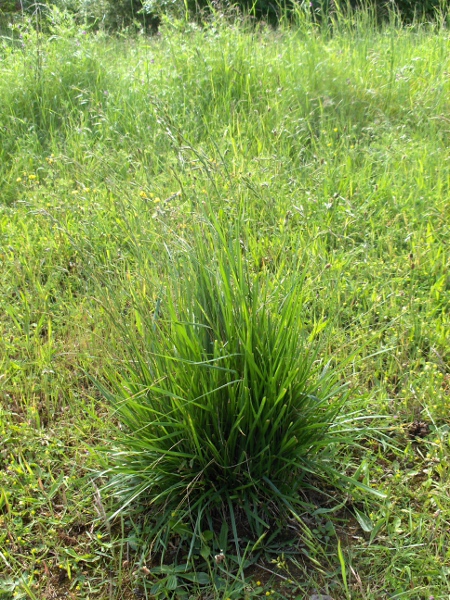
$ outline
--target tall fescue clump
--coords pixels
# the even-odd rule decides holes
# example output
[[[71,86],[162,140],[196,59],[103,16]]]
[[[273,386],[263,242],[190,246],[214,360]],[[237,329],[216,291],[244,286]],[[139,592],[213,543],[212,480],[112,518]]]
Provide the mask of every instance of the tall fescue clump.
[[[238,225],[226,230],[218,222],[205,219],[194,225],[193,243],[182,242],[171,254],[171,274],[163,294],[149,314],[138,308],[139,334],[126,337],[132,356],[127,372],[114,380],[115,389],[110,398],[123,426],[115,450],[109,453],[111,484],[120,500],[120,510],[139,505],[139,510],[150,511],[157,524],[154,532],[158,538],[182,527],[194,538],[206,528],[216,530],[224,522],[228,523],[236,540],[239,532],[258,537],[272,525],[295,513],[301,504],[299,490],[308,488],[321,477],[335,479],[336,473],[329,462],[330,452],[338,438],[334,425],[345,398],[342,387],[309,343],[303,324],[303,309],[305,273],[300,270],[272,273],[253,268],[247,259],[245,235]]]

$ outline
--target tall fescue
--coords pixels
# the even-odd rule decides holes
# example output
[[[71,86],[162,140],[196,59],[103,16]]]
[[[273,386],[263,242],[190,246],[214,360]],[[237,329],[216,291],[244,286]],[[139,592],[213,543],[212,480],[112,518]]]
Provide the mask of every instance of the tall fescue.
[[[222,521],[229,523],[236,539],[239,527],[258,537],[281,517],[295,513],[303,503],[297,491],[310,489],[321,477],[333,483],[337,474],[329,460],[339,436],[335,431],[336,420],[345,398],[344,390],[310,341],[304,327],[303,288],[306,272],[304,266],[297,264],[291,269],[270,274],[264,270],[253,270],[246,254],[245,232],[239,224],[224,226],[216,220],[201,219],[193,225],[193,242],[181,241],[172,256],[171,271],[163,292],[151,312],[136,306],[138,331],[125,337],[131,357],[127,371],[114,379],[114,393],[108,394],[123,427],[114,451],[110,453],[110,484],[120,499],[120,510],[133,505],[158,515],[156,534],[168,534],[171,526],[176,531],[181,523],[188,528],[194,540],[204,528],[218,530]]]

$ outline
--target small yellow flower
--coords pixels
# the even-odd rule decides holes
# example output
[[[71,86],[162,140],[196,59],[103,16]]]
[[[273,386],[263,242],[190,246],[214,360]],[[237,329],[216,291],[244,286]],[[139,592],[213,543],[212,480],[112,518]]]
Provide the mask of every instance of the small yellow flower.
[[[257,586],[261,586],[261,582],[259,581],[257,581],[256,584]]]
[[[338,132],[338,128],[334,128],[333,130],[336,134]]]
[[[142,190],[139,195],[140,195],[141,198],[146,199],[148,197],[145,191]]]
[[[20,178],[19,176],[16,180],[17,183],[20,183],[22,180],[21,176]]]
[[[29,180],[36,180],[37,178],[38,177],[34,174],[31,174],[28,176]]]
[[[160,198],[158,197],[154,198],[153,201],[154,203],[158,203],[161,202]]]

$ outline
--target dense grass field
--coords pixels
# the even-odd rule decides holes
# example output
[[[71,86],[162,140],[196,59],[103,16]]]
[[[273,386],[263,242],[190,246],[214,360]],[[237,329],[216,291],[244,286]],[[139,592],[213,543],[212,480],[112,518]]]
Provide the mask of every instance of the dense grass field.
[[[366,16],[338,21],[328,30],[304,19],[276,30],[217,17],[203,28],[179,21],[165,22],[156,37],[115,37],[85,32],[56,13],[52,30],[39,35],[24,22],[6,31],[0,46],[0,598],[109,598],[169,597],[216,598],[308,598],[317,591],[336,599],[450,598],[450,489],[449,476],[450,344],[449,195],[450,181],[450,35],[445,27],[387,25],[377,30]],[[129,359],[130,333],[145,326],[143,313],[175,285],[171,260],[184,240],[195,246],[204,213],[216,216],[225,227],[240,223],[242,253],[251,270],[271,278],[302,270],[304,327],[311,345],[318,342],[318,352],[350,390],[347,412],[370,418],[371,436],[335,450],[335,467],[384,495],[384,499],[357,488],[333,495],[334,504],[321,504],[304,518],[313,536],[307,547],[274,539],[264,551],[236,559],[234,548],[222,548],[226,561],[214,560],[208,549],[199,552],[184,580],[169,566],[161,570],[141,544],[147,533],[141,522],[126,514],[107,520],[117,507],[94,474],[100,469],[97,448],[111,448],[118,433],[117,417],[99,391],[98,381],[108,389],[112,374]]]

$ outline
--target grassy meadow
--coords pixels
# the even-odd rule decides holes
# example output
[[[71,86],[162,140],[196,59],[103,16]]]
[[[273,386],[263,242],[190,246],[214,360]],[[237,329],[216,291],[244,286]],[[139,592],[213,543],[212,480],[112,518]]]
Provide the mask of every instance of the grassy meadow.
[[[283,24],[277,29],[215,17],[204,27],[176,20],[165,20],[156,36],[115,36],[84,31],[57,11],[45,34],[22,22],[2,32],[0,54],[0,598],[130,599],[135,598],[310,598],[313,593],[327,594],[336,600],[439,599],[450,598],[450,430],[450,202],[450,36],[446,26],[372,26],[368,15],[337,20],[328,29],[300,16],[296,24]],[[218,221],[228,231],[238,231],[246,269],[281,286],[288,274],[301,273],[303,330],[320,360],[339,370],[337,379],[348,386],[347,413],[359,443],[337,446],[330,459],[337,470],[382,494],[377,496],[359,488],[329,493],[330,503],[308,498],[317,508],[302,515],[311,537],[305,546],[298,532],[271,540],[259,548],[210,547],[205,535],[183,571],[182,531],[169,543],[172,560],[161,566],[152,552],[145,521],[125,512],[108,519],[117,509],[115,498],[95,475],[102,466],[97,450],[112,447],[121,430],[117,414],[101,392],[139,349],[139,333],[151,324],[155,310],[174,286],[183,293],[183,279],[173,266],[180,248],[202,246],[205,214]]]

